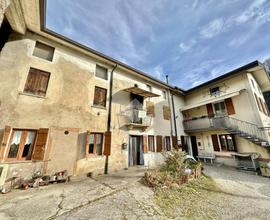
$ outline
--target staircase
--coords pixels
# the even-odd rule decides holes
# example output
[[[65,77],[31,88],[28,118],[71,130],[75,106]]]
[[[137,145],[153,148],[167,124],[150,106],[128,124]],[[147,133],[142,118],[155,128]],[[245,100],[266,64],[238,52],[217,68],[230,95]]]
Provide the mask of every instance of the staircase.
[[[264,128],[260,128],[255,124],[238,119],[227,116],[219,116],[221,117],[217,117],[209,118],[211,126],[216,129],[222,129],[232,134],[237,135],[247,140],[252,142],[257,145],[264,147],[270,147],[270,144],[266,137],[265,130],[262,129]]]

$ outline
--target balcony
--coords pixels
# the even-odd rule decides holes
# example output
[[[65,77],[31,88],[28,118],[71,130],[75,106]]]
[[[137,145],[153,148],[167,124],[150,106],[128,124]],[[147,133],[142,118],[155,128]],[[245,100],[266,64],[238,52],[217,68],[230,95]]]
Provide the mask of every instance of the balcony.
[[[152,117],[147,115],[147,113],[146,109],[129,108],[121,112],[123,123],[129,130],[136,129],[140,129],[144,130],[151,126],[152,122]]]
[[[268,137],[266,130],[262,127],[258,127],[258,125],[245,121],[235,118],[227,116],[216,116],[212,117],[204,116],[194,118],[190,119],[183,120],[184,131],[188,133],[191,132],[196,132],[214,130],[224,130],[231,134],[237,135],[246,139],[260,146],[269,147],[270,145]]]
[[[201,116],[199,117],[195,117],[191,119],[187,119],[183,121],[183,124],[185,132],[192,132],[201,131],[212,130],[214,129],[212,119],[207,116]]]

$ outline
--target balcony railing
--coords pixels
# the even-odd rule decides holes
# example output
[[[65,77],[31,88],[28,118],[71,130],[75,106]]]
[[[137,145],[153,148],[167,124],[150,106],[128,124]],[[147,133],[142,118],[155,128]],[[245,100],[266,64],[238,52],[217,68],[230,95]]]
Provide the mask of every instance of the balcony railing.
[[[248,138],[259,139],[260,141],[265,140],[267,140],[266,135],[264,129],[259,127],[255,124],[228,116],[216,116],[214,117],[203,116],[199,117],[190,119],[187,119],[183,121],[184,130],[187,132],[191,132],[209,130],[215,130],[220,129],[229,131],[230,133],[234,133],[239,135],[243,135]]]
[[[152,117],[148,115],[146,109],[131,108],[124,110],[121,114],[124,118],[124,124],[129,128],[127,129],[140,128],[145,129],[150,126],[151,126],[152,122]]]

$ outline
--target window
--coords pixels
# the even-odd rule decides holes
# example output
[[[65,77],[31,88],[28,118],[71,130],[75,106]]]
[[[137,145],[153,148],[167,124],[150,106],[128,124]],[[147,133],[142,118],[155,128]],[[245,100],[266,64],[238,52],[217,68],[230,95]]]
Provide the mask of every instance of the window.
[[[45,96],[46,94],[48,84],[50,75],[50,73],[37,69],[31,67],[29,71],[27,79],[24,90],[25,93],[28,93],[41,96]]]
[[[225,104],[222,100],[222,102],[215,103],[213,104],[215,112],[216,115],[218,116],[222,116],[227,114],[227,110],[226,109]]]
[[[87,150],[86,148],[87,154],[103,155],[103,134],[101,133],[89,133],[87,139]]]
[[[148,151],[155,152],[155,147],[154,136],[150,135],[148,137]]]
[[[147,91],[151,92],[152,91],[152,87],[150,85],[146,85],[147,89]]]
[[[96,66],[96,71],[95,76],[103,79],[106,80],[108,79],[108,70],[105,68],[101,66],[97,65]]]
[[[168,98],[167,97],[167,95],[166,91],[162,91],[163,100],[164,99]]]
[[[234,140],[234,136],[232,135],[225,134],[223,135],[219,135],[219,138],[222,151],[236,151],[235,141]]]
[[[103,88],[99,87],[96,86],[95,89],[94,99],[94,103],[93,103],[95,106],[106,107],[106,102],[107,90]]]
[[[220,88],[218,87],[213,87],[215,88],[210,88],[210,92],[211,96],[219,96],[220,94]]]
[[[166,151],[170,151],[171,149],[170,136],[166,136],[165,139],[165,149]]]
[[[256,94],[255,92],[254,94],[258,108],[260,109],[258,110],[262,112],[263,111],[261,103],[257,95]]]
[[[34,143],[35,143],[36,135],[37,132],[34,130],[13,130],[11,137],[11,142],[8,149],[7,160],[30,160],[32,155]]]
[[[40,57],[38,58],[44,59],[50,61],[52,61],[53,60],[54,52],[55,49],[52,47],[37,41],[33,52],[33,56]]]

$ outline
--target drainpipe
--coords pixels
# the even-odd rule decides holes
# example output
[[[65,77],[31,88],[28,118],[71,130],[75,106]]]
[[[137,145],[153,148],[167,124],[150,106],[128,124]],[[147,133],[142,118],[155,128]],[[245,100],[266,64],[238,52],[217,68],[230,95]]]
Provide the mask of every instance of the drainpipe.
[[[171,94],[171,98],[173,111],[173,115],[174,125],[175,131],[175,135],[177,138],[178,139],[177,125],[176,121],[175,108],[174,98],[173,94]]]
[[[107,132],[110,132],[111,128],[111,115],[112,109],[111,111],[112,107],[112,94],[113,82],[113,78],[114,72],[117,67],[117,63],[116,63],[111,72],[110,76],[110,80],[109,95],[109,100],[108,113],[107,128]],[[108,174],[108,167],[109,161],[109,157],[107,154],[105,160],[104,174]]]
[[[170,91],[168,88],[168,104],[170,109],[171,109],[170,98],[169,100],[170,95]],[[171,132],[171,136],[173,136],[173,129],[172,120],[170,120]],[[168,75],[166,75],[166,82],[169,86],[169,82]]]

